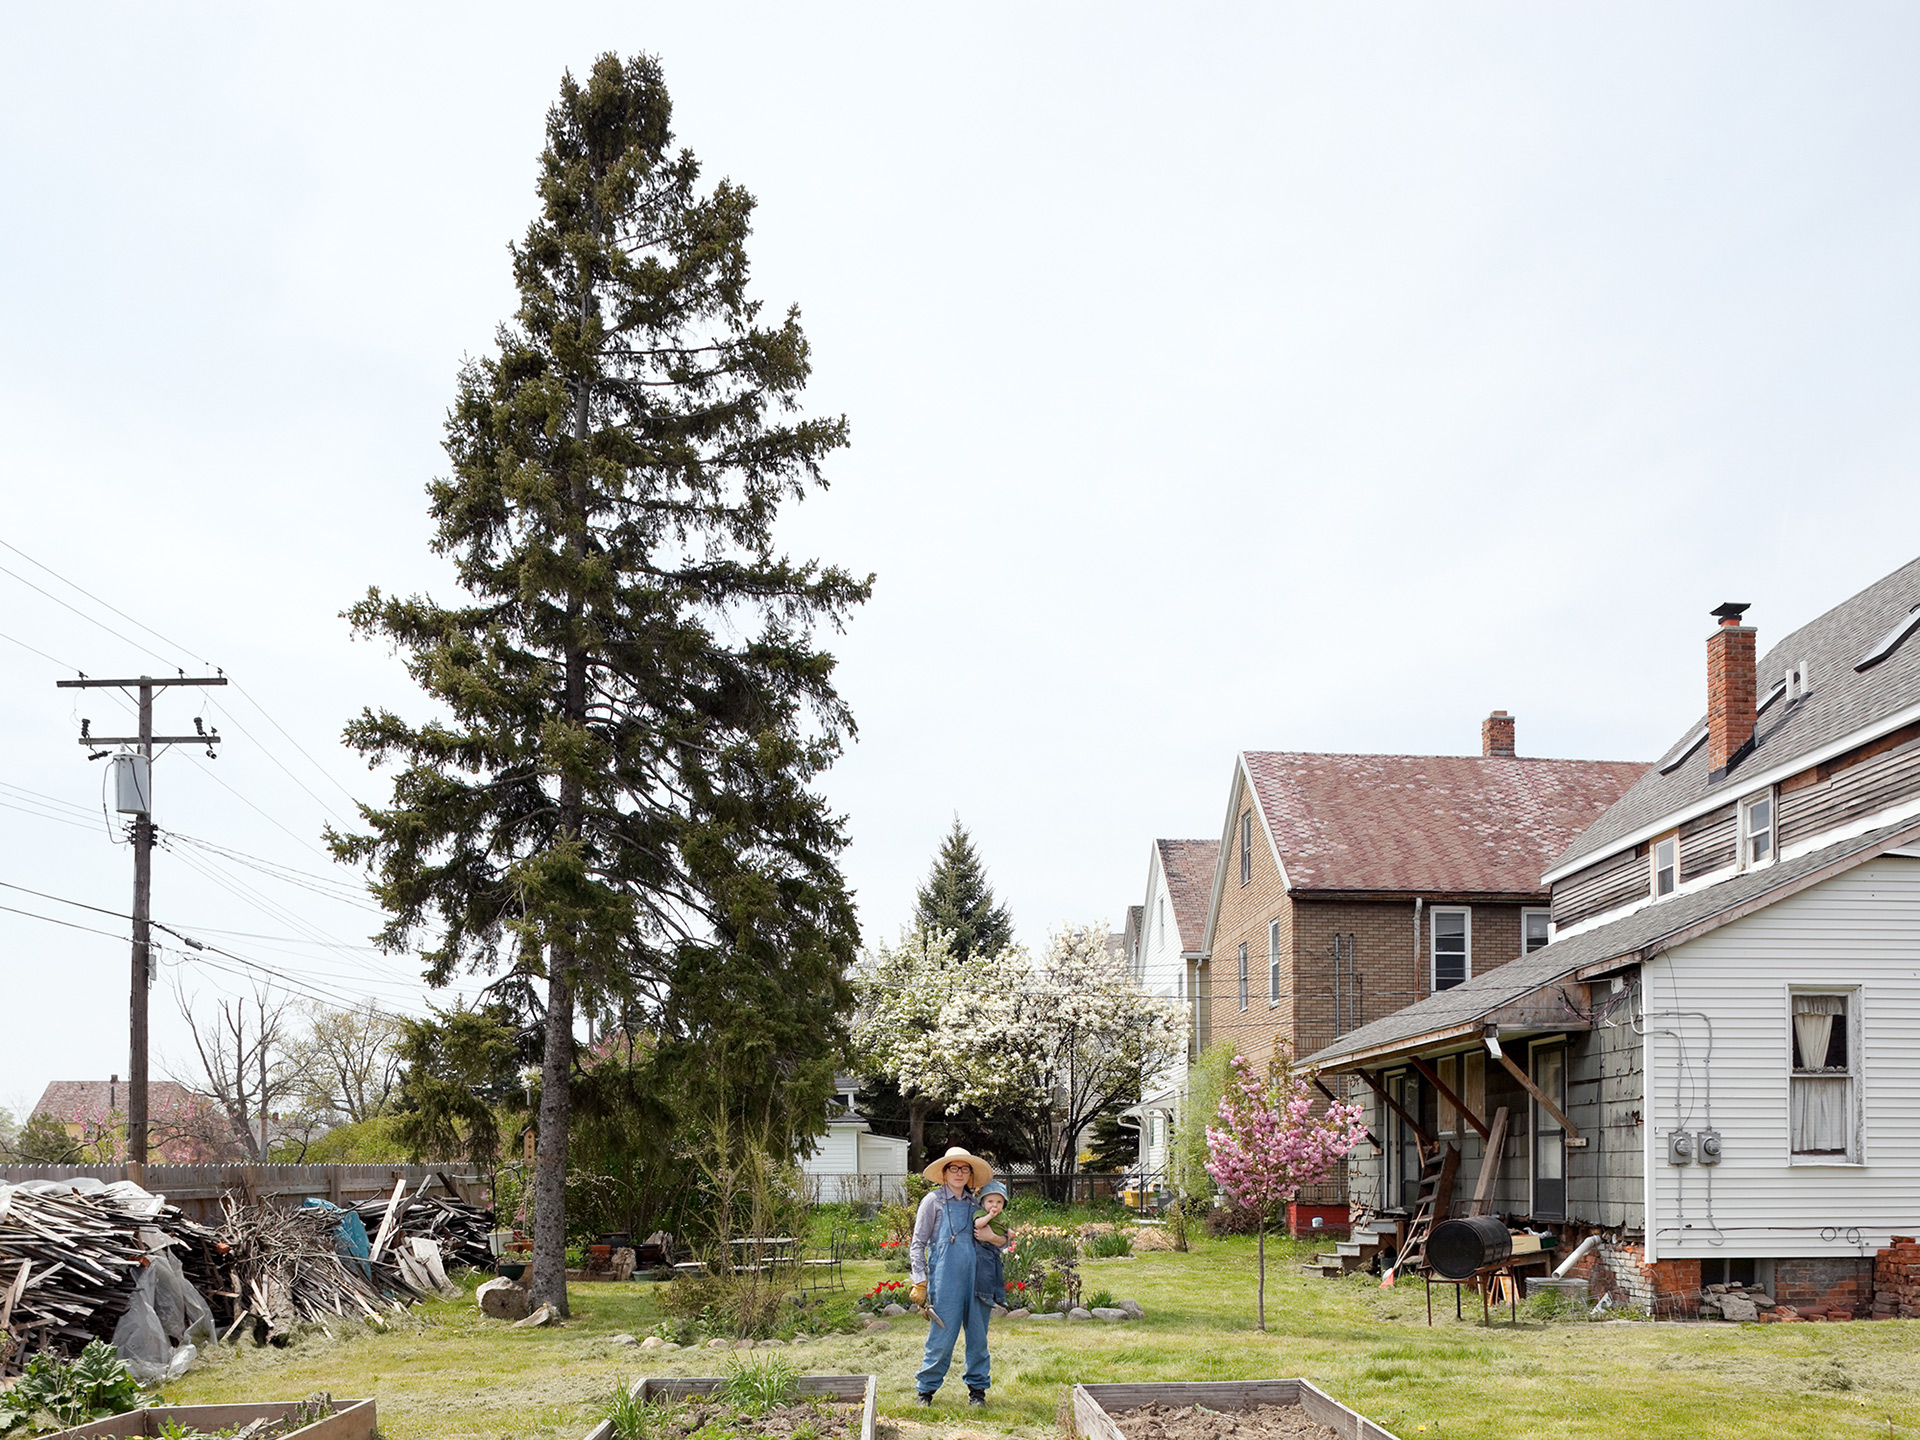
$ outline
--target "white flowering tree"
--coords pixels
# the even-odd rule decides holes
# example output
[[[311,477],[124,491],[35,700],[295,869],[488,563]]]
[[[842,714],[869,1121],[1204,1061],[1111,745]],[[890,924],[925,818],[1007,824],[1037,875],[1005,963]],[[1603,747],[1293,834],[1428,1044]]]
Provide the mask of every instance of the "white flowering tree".
[[[1184,1022],[1178,1005],[1150,995],[1134,982],[1122,957],[1109,953],[1104,927],[1077,926],[1055,934],[1041,960],[1014,946],[991,964],[968,967],[941,1009],[925,1062],[937,1088],[951,1100],[1014,1117],[1027,1135],[1038,1181],[1049,1198],[1064,1199],[1069,1194],[1081,1137],[1097,1116],[1176,1058],[1184,1043]]]
[[[863,1073],[894,1082],[909,1106],[910,1170],[925,1164],[924,1124],[931,1109],[952,1103],[957,1085],[968,1072],[964,1056],[955,1056],[941,1031],[941,1015],[969,975],[966,967],[952,952],[951,936],[940,930],[919,928],[903,931],[897,943],[864,953],[852,979],[858,1008],[852,1037],[857,1066]]]

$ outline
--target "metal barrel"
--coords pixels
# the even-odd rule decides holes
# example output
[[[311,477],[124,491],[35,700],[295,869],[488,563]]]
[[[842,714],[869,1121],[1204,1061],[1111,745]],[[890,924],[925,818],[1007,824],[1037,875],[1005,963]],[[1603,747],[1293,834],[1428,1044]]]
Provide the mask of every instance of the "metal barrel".
[[[1465,1279],[1483,1268],[1504,1263],[1512,1255],[1512,1238],[1504,1222],[1496,1216],[1477,1216],[1463,1219],[1449,1219],[1435,1226],[1428,1237],[1425,1249],[1425,1260],[1438,1275],[1451,1280]]]

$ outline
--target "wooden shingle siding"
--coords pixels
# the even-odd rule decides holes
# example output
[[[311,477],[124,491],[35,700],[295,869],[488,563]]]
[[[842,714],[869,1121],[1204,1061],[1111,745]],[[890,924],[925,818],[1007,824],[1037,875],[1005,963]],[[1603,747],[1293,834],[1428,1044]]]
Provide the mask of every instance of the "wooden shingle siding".
[[[1835,772],[1828,779],[1796,788],[1783,785],[1779,803],[1780,844],[1784,846],[1872,814],[1920,794],[1920,737]]]
[[[1649,866],[1644,854],[1637,851],[1624,851],[1571,876],[1553,887],[1550,918],[1555,926],[1566,927],[1647,896],[1650,888]]]
[[[1737,851],[1737,807],[1732,803],[1699,817],[1680,828],[1680,879],[1682,883],[1734,864]]]

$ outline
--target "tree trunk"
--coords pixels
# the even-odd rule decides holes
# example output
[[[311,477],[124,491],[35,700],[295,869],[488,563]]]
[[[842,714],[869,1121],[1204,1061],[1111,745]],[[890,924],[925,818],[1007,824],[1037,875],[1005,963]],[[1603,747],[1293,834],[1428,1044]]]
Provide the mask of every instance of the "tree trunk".
[[[1258,1279],[1257,1302],[1257,1328],[1264,1332],[1266,1328],[1264,1314],[1264,1287],[1265,1269],[1264,1246],[1266,1224],[1263,1219],[1258,1228]]]
[[[533,1259],[529,1288],[533,1305],[552,1304],[564,1318],[568,1313],[566,1282],[566,1181],[574,1009],[570,976],[571,954],[556,948],[550,958],[550,967],[534,1183],[535,1201]]]
[[[916,1095],[909,1099],[909,1140],[910,1144],[908,1165],[909,1173],[916,1173],[928,1163],[928,1157],[925,1152],[924,1133],[925,1121],[931,1107],[930,1099]]]

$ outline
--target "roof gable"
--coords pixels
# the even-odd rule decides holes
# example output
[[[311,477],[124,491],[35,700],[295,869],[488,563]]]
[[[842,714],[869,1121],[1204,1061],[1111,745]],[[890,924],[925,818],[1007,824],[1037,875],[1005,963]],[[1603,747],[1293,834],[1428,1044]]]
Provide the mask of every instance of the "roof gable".
[[[1216,839],[1158,839],[1155,845],[1182,951],[1186,954],[1203,954],[1209,904],[1220,845]]]
[[[1812,687],[1803,697],[1775,699],[1760,712],[1752,749],[1717,784],[1710,779],[1706,744],[1686,749],[1705,728],[1705,716],[1691,725],[1661,759],[1587,831],[1572,842],[1550,867],[1556,876],[1644,838],[1645,833],[1679,819],[1692,807],[1711,808],[1756,788],[1785,767],[1792,772],[1880,726],[1904,723],[1907,712],[1920,709],[1920,636],[1912,636],[1864,671],[1855,668],[1920,602],[1920,559],[1915,559],[1782,639],[1757,661],[1758,693],[1763,702],[1790,667],[1810,664]]]

